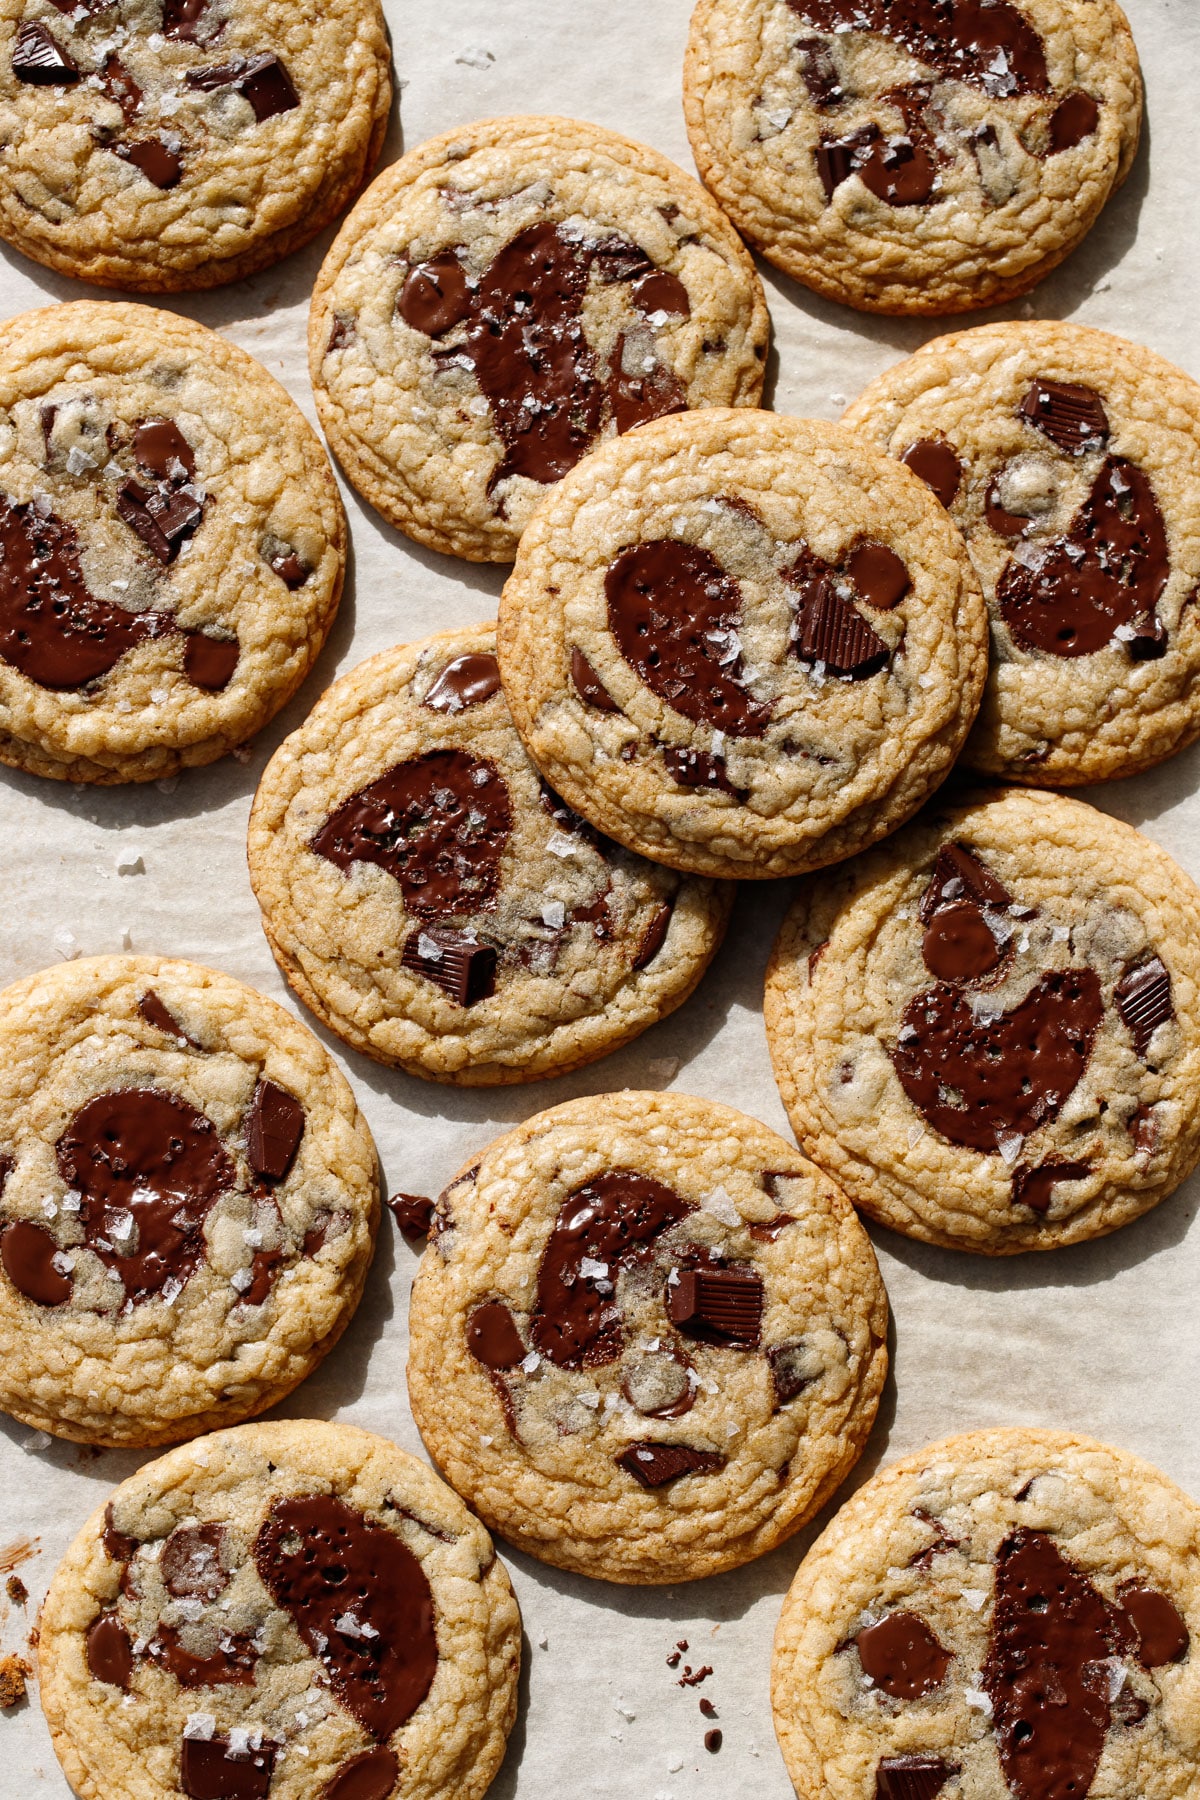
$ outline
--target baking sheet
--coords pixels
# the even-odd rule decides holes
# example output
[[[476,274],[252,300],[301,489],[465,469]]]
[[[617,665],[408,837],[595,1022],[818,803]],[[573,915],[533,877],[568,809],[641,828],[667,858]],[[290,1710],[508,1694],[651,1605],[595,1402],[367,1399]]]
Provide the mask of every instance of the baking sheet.
[[[225,969],[305,1015],[275,972],[246,876],[243,845],[249,803],[265,761],[333,677],[393,643],[493,616],[504,571],[458,563],[410,545],[345,488],[354,558],[342,611],[314,675],[248,755],[146,789],[80,790],[0,770],[0,833],[7,889],[0,910],[0,986],[70,954],[134,950],[182,956]],[[1195,1179],[1150,1216],[1103,1242],[1051,1255],[989,1262],[873,1232],[892,1303],[894,1363],[879,1422],[854,1480],[937,1436],[990,1423],[1075,1427],[1146,1456],[1199,1497],[1200,1243]],[[812,1531],[742,1572],[669,1589],[621,1589],[554,1572],[501,1546],[519,1593],[527,1639],[520,1714],[494,1800],[553,1800],[596,1793],[610,1800],[786,1800],[791,1792],[769,1721],[769,1652],[779,1604]],[[678,91],[691,0],[409,0],[385,0],[401,90],[383,160],[459,122],[509,112],[559,112],[625,131],[691,167]],[[497,1132],[551,1103],[624,1086],[667,1086],[734,1104],[788,1133],[769,1067],[760,1004],[764,963],[791,885],[743,886],[725,949],[689,1004],[624,1051],[569,1078],[496,1093],[453,1091],[381,1069],[319,1030],[354,1084],[392,1186],[431,1193]],[[1080,249],[1025,302],[978,316],[1072,318],[1141,339],[1200,378],[1193,115],[1200,68],[1200,11],[1188,0],[1125,0],[1148,79],[1148,128],[1133,176]],[[0,1419],[0,1576],[15,1565],[31,1593],[27,1613],[0,1597],[0,1650],[21,1650],[57,1560],[91,1508],[143,1458],[49,1442]],[[361,1310],[334,1354],[278,1413],[350,1420],[422,1453],[405,1398],[407,1296],[417,1257],[386,1220]],[[764,268],[775,333],[767,397],[779,411],[833,418],[870,377],[941,329],[938,323],[875,321],[823,301]],[[166,304],[224,333],[265,362],[315,422],[304,357],[306,302],[331,230],[306,252],[246,283]],[[1200,879],[1200,745],[1158,771],[1086,796],[1147,832]],[[33,1691],[30,1702],[0,1718],[0,1797],[68,1800]],[[96,291],[49,274],[0,245],[0,316]],[[680,1689],[664,1659],[680,1638],[713,1673],[700,1689]],[[716,1757],[703,1751],[699,1695],[715,1701],[725,1744]],[[119,876],[116,861],[135,846],[146,872]]]

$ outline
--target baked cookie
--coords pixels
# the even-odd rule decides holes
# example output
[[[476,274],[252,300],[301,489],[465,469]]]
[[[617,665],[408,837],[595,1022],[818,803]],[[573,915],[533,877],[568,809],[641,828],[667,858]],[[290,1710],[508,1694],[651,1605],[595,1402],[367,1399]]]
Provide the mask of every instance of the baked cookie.
[[[1174,1190],[1200,1160],[1200,891],[1167,854],[1125,824],[1078,801],[1014,788],[976,801],[937,805],[907,831],[800,897],[783,926],[768,973],[764,1016],[777,1080],[799,1142],[868,1215],[912,1238],[988,1254],[1047,1249],[1106,1234],[1146,1212]]]
[[[296,691],[322,648],[341,596],[346,542],[343,510],[325,451],[293,402],[258,363],[215,333],[172,314],[130,304],[79,302],[24,314],[0,327],[0,762],[57,779],[104,784],[145,781],[215,760],[256,733]]]
[[[693,15],[685,69],[684,102],[689,135],[700,174],[742,232],[779,268],[821,294],[870,312],[937,315],[992,305],[1029,290],[1079,243],[1132,166],[1140,135],[1143,89],[1128,20],[1114,0],[700,0]]]
[[[1200,735],[1200,387],[1181,371],[1138,345],[1082,326],[1039,322],[996,324],[938,339],[873,382],[842,420],[926,478],[963,533],[985,592],[991,620],[992,652],[988,687],[963,759],[978,770],[1037,785],[1061,786],[1123,776],[1159,762]]]
[[[301,1421],[257,1424],[215,1435],[168,1453],[119,1487],[81,1531],[55,1575],[41,1614],[39,1656],[42,1705],[65,1773],[84,1800],[391,1800],[480,1800],[499,1766],[516,1710],[521,1626],[511,1584],[485,1530],[426,1466],[382,1438],[348,1426]]]
[[[677,1094],[624,1091],[554,1107],[497,1140],[441,1194],[411,1297],[408,1381],[412,1411],[435,1463],[486,1522],[516,1546],[552,1565],[620,1583],[670,1583],[737,1566],[773,1548],[817,1513],[856,1461],[871,1429],[887,1370],[887,1301],[871,1246],[845,1197],[831,1181],[759,1122],[723,1106]]]
[[[934,1444],[878,1473],[841,1509],[801,1565],[786,1599],[774,1644],[773,1699],[777,1734],[797,1794],[839,1800],[1025,1800],[1191,1800],[1200,1782],[1200,1659],[1192,1656],[1191,1630],[1200,1630],[1200,1507],[1155,1469],[1131,1455],[1073,1434],[1025,1429],[983,1431]]]
[[[268,941],[287,980],[317,1016],[356,1050],[417,1075],[465,1085],[495,1085],[560,1074],[614,1050],[678,1007],[696,985],[723,938],[734,894],[729,885],[680,877],[601,838],[547,788],[525,754],[500,687],[493,626],[443,634],[375,656],[330,687],[302,727],[282,744],[264,773],[250,818],[248,862]]]
[[[309,340],[311,376],[322,425],[351,482],[392,524],[425,545],[477,561],[510,561],[535,504],[599,439],[687,408],[759,403],[770,324],[759,278],[735,231],[701,187],[658,153],[597,126],[558,118],[516,117],[472,123],[422,145],[378,178],[347,219],[321,270],[313,298]]]
[[[0,16],[0,235],[39,263],[103,286],[154,292],[207,288],[252,274],[308,242],[348,203],[374,165],[382,145],[392,97],[388,41],[379,0],[325,0],[317,7],[297,7],[288,0],[1,0]]]
[[[178,960],[111,956],[58,964],[0,994],[0,1408],[32,1426],[80,1442],[113,1446],[166,1444],[264,1410],[295,1388],[333,1346],[356,1309],[370,1261],[379,1214],[376,1156],[368,1130],[335,1063],[309,1032],[279,1006],[225,975]]]
[[[541,506],[526,533],[500,605],[499,650],[506,695],[530,755],[554,788],[593,824],[633,849],[676,868],[714,876],[766,877],[794,874],[842,859],[894,829],[922,804],[949,771],[975,715],[986,671],[986,611],[963,541],[921,483],[837,425],[724,409],[666,419],[597,449]]]

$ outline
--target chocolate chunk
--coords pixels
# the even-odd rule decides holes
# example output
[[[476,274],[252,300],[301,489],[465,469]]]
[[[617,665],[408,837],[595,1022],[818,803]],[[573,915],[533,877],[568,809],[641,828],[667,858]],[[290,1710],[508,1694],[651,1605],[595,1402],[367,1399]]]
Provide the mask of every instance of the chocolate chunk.
[[[397,304],[401,318],[412,328],[432,337],[440,335],[469,317],[474,285],[454,250],[445,252],[413,268],[407,276]]]
[[[497,658],[492,653],[474,653],[458,657],[446,666],[429,689],[422,704],[435,711],[453,714],[489,699],[500,690],[500,674]]]
[[[601,1174],[573,1191],[561,1207],[541,1258],[531,1336],[534,1347],[558,1367],[574,1369],[608,1364],[620,1356],[624,1342],[624,1326],[615,1293],[620,1272],[648,1260],[658,1236],[694,1210],[691,1204],[663,1184],[632,1171],[618,1170]]]
[[[143,98],[143,90],[114,51],[107,55],[100,74],[101,85],[106,98],[119,107],[126,124],[132,124],[140,112]]]
[[[832,33],[854,32],[880,34],[947,79],[980,88],[992,97],[1049,92],[1050,84],[1041,37],[1013,0],[881,0],[789,0],[792,9],[807,25]]]
[[[387,1203],[399,1229],[407,1238],[428,1237],[431,1227],[435,1201],[425,1196],[400,1193],[393,1196]]]
[[[939,907],[951,905],[964,896],[980,907],[1006,908],[1012,904],[1011,896],[987,866],[964,845],[952,841],[939,849],[930,881],[920,903],[920,920],[927,925]]]
[[[1103,1751],[1110,1720],[1108,1659],[1112,1650],[1109,1606],[1085,1575],[1061,1554],[1051,1538],[1042,1532],[1020,1529],[1008,1536],[997,1552],[992,1635],[981,1683],[992,1704],[995,1739],[1003,1775],[1015,1800],[1077,1800],[1089,1792]]]
[[[636,281],[631,293],[631,298],[636,309],[647,316],[662,313],[678,317],[689,317],[691,313],[690,299],[686,285],[676,276],[663,270],[655,269]]]
[[[667,1283],[666,1300],[668,1315],[685,1335],[703,1341],[756,1349],[760,1341],[765,1289],[761,1277],[752,1269],[688,1269],[674,1270]]]
[[[571,681],[578,695],[587,704],[603,712],[617,713],[621,710],[602,683],[579,648],[573,648],[571,654]]]
[[[355,862],[374,863],[399,881],[406,910],[420,918],[435,919],[457,911],[488,912],[495,908],[500,885],[500,860],[512,828],[512,807],[507,787],[493,763],[457,750],[439,750],[396,766],[342,803],[310,842],[313,850],[348,873]],[[430,974],[422,963],[417,972]]]
[[[690,748],[668,747],[663,749],[663,761],[668,775],[677,785],[687,788],[723,791],[742,802],[748,797],[748,790],[736,787],[728,778],[726,762],[723,756]]]
[[[181,179],[183,166],[181,156],[157,137],[116,145],[115,154],[138,169],[152,184],[164,191],[174,188]]]
[[[720,1729],[714,1728],[707,1731],[704,1735],[704,1748],[713,1755],[720,1751],[723,1740],[723,1735]]]
[[[25,21],[18,30],[11,61],[12,72],[18,81],[29,85],[56,86],[72,85],[80,79],[80,67],[57,41],[47,27],[39,22]]]
[[[1100,981],[1092,969],[1055,970],[1040,977],[1020,1004],[998,1017],[976,1016],[967,1000],[952,987],[940,984],[915,996],[905,1009],[892,1061],[905,1092],[930,1125],[952,1143],[992,1153],[1009,1136],[1023,1137],[1055,1118],[1086,1071],[1104,1011]]]
[[[795,46],[803,78],[811,99],[819,110],[830,110],[846,97],[828,44],[820,38],[800,39]]]
[[[183,1641],[181,1628],[161,1623],[147,1648],[147,1654],[183,1688],[188,1689],[222,1686],[254,1686],[258,1655],[251,1637],[242,1633],[225,1632],[217,1649],[204,1656],[187,1649]]]
[[[195,631],[186,633],[183,662],[185,674],[192,685],[209,692],[222,692],[232,679],[240,659],[240,644],[236,638],[215,637],[203,632]]]
[[[503,1371],[518,1367],[528,1353],[510,1309],[501,1302],[488,1302],[473,1309],[468,1318],[466,1332],[468,1350],[488,1370]]]
[[[999,535],[1014,538],[1023,536],[1032,525],[1032,516],[1010,513],[1001,504],[999,498],[999,474],[990,483],[985,497],[984,514],[988,526]]]
[[[321,1662],[337,1700],[374,1739],[385,1741],[410,1718],[429,1692],[439,1662],[432,1593],[419,1561],[392,1530],[373,1521],[334,1496],[318,1495],[276,1500],[253,1546],[254,1563],[273,1600],[288,1613],[309,1650]]]
[[[15,1166],[13,1157],[6,1154],[0,1154],[0,1195],[2,1195],[5,1186]]]
[[[794,652],[802,662],[821,663],[829,674],[864,680],[887,667],[890,655],[888,647],[850,602],[841,598],[830,576],[822,575],[796,582],[794,570],[785,572],[785,579],[799,586],[799,603],[795,627]]]
[[[763,735],[772,709],[754,699],[741,683],[743,663],[738,633],[741,617],[741,586],[706,549],[673,539],[658,539],[626,548],[610,565],[605,576],[608,622],[620,652],[654,694],[687,718],[739,738]]]
[[[111,1561],[127,1565],[132,1559],[137,1548],[136,1540],[119,1531],[114,1524],[112,1503],[110,1500],[105,1509],[101,1540],[104,1549]]]
[[[939,438],[918,440],[903,453],[900,460],[930,488],[943,506],[949,509],[960,491],[963,473],[962,464],[957,453],[947,440]]]
[[[284,583],[290,591],[296,591],[305,584],[312,572],[295,551],[283,549],[270,558],[270,568]]]
[[[1088,449],[1099,448],[1108,439],[1110,427],[1103,401],[1097,392],[1089,387],[1062,383],[1047,379],[1038,379],[1031,385],[1018,410],[1019,416],[1067,453],[1077,456]]]
[[[929,1694],[942,1683],[952,1660],[952,1653],[944,1648],[921,1617],[911,1611],[897,1611],[859,1632],[855,1640],[864,1673],[887,1694],[896,1699],[913,1700]]]
[[[100,1613],[88,1629],[85,1641],[86,1662],[90,1673],[96,1680],[128,1691],[133,1669],[133,1649],[129,1633],[113,1609]]]
[[[819,1378],[820,1370],[811,1348],[802,1340],[768,1346],[766,1353],[771,1372],[776,1409],[786,1405]]]
[[[494,995],[497,954],[492,945],[482,944],[462,932],[435,925],[427,925],[410,932],[401,957],[401,966],[432,981],[458,1006],[468,1007]]]
[[[602,284],[613,285],[639,280],[653,273],[656,266],[648,253],[631,240],[617,233],[589,247],[590,253]]]
[[[390,1800],[400,1776],[400,1761],[396,1753],[387,1747],[379,1747],[360,1754],[343,1763],[322,1791],[321,1800]]]
[[[959,1767],[932,1755],[906,1755],[879,1759],[876,1770],[875,1800],[936,1800],[947,1780],[960,1772]]]
[[[181,1741],[180,1766],[180,1783],[189,1800],[268,1800],[278,1747],[265,1739],[257,1750],[233,1751],[228,1736],[216,1735],[209,1739],[185,1738]]]
[[[847,571],[862,600],[877,610],[892,610],[912,587],[906,566],[897,554],[884,545],[869,541],[861,544],[853,551],[846,565]]]
[[[181,1026],[157,994],[149,988],[138,1001],[138,1010],[145,1021],[155,1029],[179,1042],[197,1050],[201,1047]]]
[[[199,1525],[183,1525],[171,1532],[163,1545],[159,1561],[161,1575],[170,1594],[176,1598],[195,1598],[208,1602],[216,1600],[229,1584],[230,1576],[221,1563],[226,1534],[224,1526],[218,1522]]]
[[[355,340],[357,334],[355,318],[341,315],[335,315],[326,349],[326,355],[345,348]]]
[[[133,438],[133,453],[138,463],[155,477],[181,482],[195,475],[195,457],[192,448],[176,423],[168,418],[158,417],[142,421],[136,427]]]
[[[275,1181],[284,1179],[291,1167],[305,1129],[305,1110],[295,1097],[264,1077],[258,1081],[245,1122],[247,1160],[257,1175]]]
[[[718,1453],[705,1451],[682,1445],[641,1441],[635,1443],[613,1459],[647,1489],[657,1489],[687,1475],[711,1473],[725,1466],[726,1458]]]
[[[201,28],[204,24],[209,10],[210,0],[163,0],[162,28],[165,35],[182,41],[197,42],[201,40]],[[211,35],[219,35],[221,27]]]
[[[1129,629],[1129,635],[1124,637],[1125,647],[1132,660],[1138,662],[1161,659],[1166,653],[1169,643],[1169,635],[1165,624],[1155,615],[1148,615],[1133,622]]]
[[[1062,99],[1051,116],[1049,124],[1049,155],[1055,155],[1076,147],[1094,133],[1099,123],[1100,111],[1097,101],[1089,94],[1081,90],[1074,90]]]
[[[632,967],[636,972],[646,967],[657,957],[665,942],[673,912],[673,903],[665,903],[659,907],[643,933],[632,962]]]
[[[71,1297],[72,1279],[57,1267],[54,1259],[60,1255],[59,1244],[42,1226],[26,1219],[7,1224],[0,1233],[0,1262],[13,1286],[28,1299],[40,1306],[48,1307],[63,1304]]]
[[[1153,1104],[1141,1104],[1129,1118],[1127,1128],[1139,1153],[1147,1156],[1152,1155],[1158,1146],[1160,1135],[1160,1123],[1158,1114]]]
[[[234,87],[250,105],[259,123],[297,108],[300,102],[293,84],[283,64],[274,53],[266,53],[250,59],[237,57],[225,64],[210,68],[189,71],[185,77],[188,87],[203,91],[212,91],[225,87]]]
[[[979,979],[997,966],[1002,953],[980,909],[973,901],[964,899],[939,908],[934,914],[924,934],[922,953],[926,965],[935,978],[948,982]]]
[[[1024,1205],[1039,1215],[1044,1215],[1049,1211],[1054,1187],[1060,1182],[1083,1180],[1093,1172],[1090,1162],[1049,1159],[1033,1169],[1023,1165],[1014,1170],[1012,1187],[1014,1204]]]
[[[857,129],[841,139],[821,138],[816,150],[817,170],[828,200],[832,199],[838,187],[866,164],[873,148],[879,141],[882,135],[877,125],[868,125]]]
[[[160,485],[150,489],[132,478],[123,483],[117,492],[116,507],[118,515],[135,533],[161,563],[168,565],[174,561],[183,542],[193,534],[201,519],[203,510],[199,502],[185,493],[168,491]]]
[[[100,1094],[80,1108],[57,1143],[57,1163],[62,1179],[83,1196],[79,1218],[88,1248],[121,1277],[128,1300],[137,1305],[162,1293],[169,1283],[174,1294],[186,1283],[205,1254],[204,1222],[220,1194],[236,1186],[236,1167],[209,1119],[181,1098],[158,1089],[127,1088]]]
[[[1119,1605],[1130,1630],[1138,1659],[1145,1668],[1152,1669],[1182,1660],[1187,1654],[1190,1644],[1190,1633],[1174,1602],[1161,1592],[1131,1583],[1120,1588]]]
[[[620,334],[611,356],[610,372],[605,391],[613,421],[619,434],[623,434],[643,423],[687,410],[687,392],[675,375],[659,363],[647,371],[636,357],[633,373],[625,368],[625,334]]]
[[[1115,988],[1114,999],[1119,1018],[1132,1035],[1137,1053],[1144,1061],[1156,1029],[1175,1017],[1170,974],[1159,956],[1155,957],[1126,972]]]
[[[878,198],[893,207],[923,206],[932,198],[937,184],[937,165],[932,143],[926,131],[917,132],[910,123],[907,136],[874,141],[866,159],[858,164],[858,172],[865,186]]]

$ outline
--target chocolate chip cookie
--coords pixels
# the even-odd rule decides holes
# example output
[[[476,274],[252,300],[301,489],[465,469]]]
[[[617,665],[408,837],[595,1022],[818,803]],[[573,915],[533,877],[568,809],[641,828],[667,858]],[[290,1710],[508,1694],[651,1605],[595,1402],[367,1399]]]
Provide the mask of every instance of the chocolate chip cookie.
[[[593,125],[557,118],[516,117],[465,125],[416,149],[378,179],[348,218],[322,269],[313,298],[309,343],[312,380],[323,427],[351,482],[391,523],[423,544],[474,560],[510,561],[535,504],[598,440],[685,408],[758,404],[770,327],[760,281],[737,235],[699,184],[652,150]]]
[[[387,1800],[400,1792],[427,1800],[480,1800],[499,1766],[516,1710],[521,1626],[511,1584],[485,1530],[425,1465],[381,1438],[348,1426],[302,1421],[251,1425],[198,1440],[147,1465],[90,1518],[59,1567],[41,1613],[39,1653],[42,1703],[63,1769],[81,1800],[283,1800]]]
[[[1167,854],[1126,825],[1075,800],[1013,788],[995,796],[935,808],[889,843],[802,896],[784,924],[767,978],[766,1021],[777,1080],[799,1141],[869,1215],[910,1237],[993,1255],[1052,1248],[1105,1234],[1141,1215],[1174,1190],[1200,1159],[1200,891]]]
[[[215,760],[256,733],[296,691],[322,647],[340,600],[345,558],[345,519],[325,450],[292,401],[258,363],[214,333],[175,315],[130,304],[79,302],[24,314],[0,327],[0,761],[48,777],[101,784],[145,781]]]
[[[171,1442],[260,1412],[291,1391],[334,1345],[356,1308],[370,1261],[379,1214],[376,1158],[370,1134],[336,1065],[311,1034],[275,1004],[221,973],[176,960],[113,956],[61,964],[18,983],[0,995],[0,1407],[34,1427],[83,1443],[146,1446]]]
[[[872,1426],[886,1372],[886,1297],[869,1242],[840,1189],[763,1125],[726,1107],[685,1096],[625,1091],[554,1107],[497,1140],[441,1194],[410,1304],[409,1400],[427,1446],[447,1478],[494,1530],[543,1562],[616,1582],[667,1583],[730,1568],[766,1552],[808,1521],[855,1463]]]
[[[700,174],[741,230],[773,264],[818,292],[866,311],[941,315],[991,305],[1025,292],[1066,257],[1085,235],[1134,162],[1142,117],[1142,84],[1129,23],[1115,0],[700,0],[693,14],[684,83],[686,121]]]
[[[9,0],[0,23],[0,235],[39,263],[100,285],[151,292],[206,288],[252,274],[306,243],[346,205],[371,170],[382,146],[391,99],[388,40],[378,0],[324,0],[320,7],[298,8],[284,0]]]
[[[779,1742],[798,1795],[854,1800],[1082,1800],[1085,1795],[1187,1800],[1200,1782],[1200,1681],[1190,1633],[1200,1628],[1200,1507],[1155,1469],[1126,1453],[1065,1432],[988,1430],[934,1444],[875,1475],[840,1511],[802,1563],[785,1603],[774,1644],[773,1701]]]
[[[716,876],[767,877],[799,873],[844,858],[894,829],[919,807],[947,774],[974,718],[986,671],[986,609],[962,539],[922,483],[839,426],[724,409],[663,420],[599,448],[545,500],[526,532],[500,605],[499,652],[508,703],[530,754],[551,785],[595,826],[637,851],[682,870]]]
[[[988,603],[993,641],[988,687],[964,760],[981,771],[1036,785],[1059,786],[1124,776],[1157,763],[1200,735],[1200,388],[1183,372],[1136,344],[1077,325],[1037,322],[992,325],[938,339],[873,382],[843,419],[926,479],[965,536]]]
[[[565,1072],[616,1049],[680,1005],[699,980],[723,938],[734,891],[726,884],[679,877],[601,837],[548,788],[527,758],[501,690],[492,626],[440,635],[375,656],[331,687],[302,727],[282,744],[263,775],[249,825],[249,867],[269,943],[287,980],[319,1018],[357,1050],[418,1075],[469,1086],[517,1082]]]

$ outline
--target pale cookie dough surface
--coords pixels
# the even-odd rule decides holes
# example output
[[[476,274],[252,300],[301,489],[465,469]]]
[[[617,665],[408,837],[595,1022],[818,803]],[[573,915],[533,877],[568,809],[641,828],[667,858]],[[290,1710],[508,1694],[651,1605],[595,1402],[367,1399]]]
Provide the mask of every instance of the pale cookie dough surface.
[[[4,0],[0,7],[0,234],[31,258],[69,275],[105,286],[153,292],[206,288],[252,274],[309,241],[353,197],[379,156],[392,97],[388,39],[378,0],[326,0],[318,7],[298,7],[284,0]]]
[[[946,776],[974,718],[986,671],[986,613],[963,541],[921,483],[839,426],[727,409],[660,421],[597,450],[547,498],[530,523],[500,604],[500,664],[514,718],[533,759],[557,791],[599,828],[642,853],[682,870],[754,878],[793,874],[845,858],[901,824]]]
[[[868,1239],[835,1184],[764,1126],[726,1107],[680,1095],[628,1091],[553,1108],[496,1141],[442,1193],[412,1295],[409,1390],[414,1416],[435,1461],[468,1503],[503,1537],[552,1565],[617,1582],[670,1583],[734,1567],[768,1551],[814,1516],[856,1461],[873,1423],[887,1369],[887,1300]]]
[[[1133,774],[1182,749],[1200,733],[1200,389],[1179,369],[1139,345],[1086,327],[1038,322],[991,325],[941,338],[875,380],[845,414],[844,423],[936,481],[967,543],[988,602],[992,641],[988,688],[963,760],[980,771],[1036,785],[1076,784]]]
[[[699,980],[723,937],[733,899],[732,886],[677,875],[604,840],[548,791],[526,755],[500,688],[493,627],[480,625],[381,653],[338,681],[271,760],[258,790],[248,832],[250,869],[267,936],[282,971],[306,1005],[355,1049],[421,1076],[470,1086],[514,1082],[562,1073],[617,1048],[682,1003]]]
[[[348,1426],[303,1421],[251,1425],[200,1440],[147,1465],[90,1518],[60,1565],[41,1614],[39,1654],[42,1702],[64,1771],[82,1800],[173,1800],[177,1795],[282,1800],[480,1800],[499,1765],[516,1712],[521,1622],[509,1579],[485,1530],[425,1465],[378,1436]]]
[[[693,14],[684,79],[685,118],[700,175],[744,233],[772,263],[818,292],[867,311],[941,315],[991,305],[1027,291],[1075,248],[1133,164],[1142,121],[1142,87],[1133,37],[1116,0],[952,0],[939,10],[916,0],[701,0]]]
[[[770,326],[762,289],[751,259],[721,211],[696,182],[653,150],[596,126],[559,118],[515,117],[469,124],[420,146],[379,178],[353,209],[325,262],[313,296],[309,341],[312,381],[323,427],[350,480],[392,524],[425,545],[475,560],[510,561],[535,504],[596,440],[681,409],[759,403]]]
[[[870,1216],[913,1238],[988,1254],[1052,1248],[1109,1233],[1157,1205],[1191,1172],[1200,1154],[1200,964],[1195,925],[1200,894],[1173,859],[1134,830],[1078,801],[1014,788],[972,803],[940,805],[869,857],[809,888],[785,920],[768,974],[764,1011],[776,1078],[799,1141]]]
[[[800,1800],[1055,1800],[1104,1796],[1116,1800],[1192,1800],[1200,1787],[1200,1664],[1192,1638],[1200,1628],[1200,1508],[1155,1468],[1124,1452],[1066,1433],[1024,1429],[984,1431],[936,1443],[880,1472],[842,1508],[803,1562],[786,1599],[775,1642],[772,1697],[780,1746]]]
[[[224,974],[177,960],[113,956],[60,964],[12,986],[0,998],[0,1406],[26,1423],[70,1440],[107,1445],[149,1445],[175,1441],[263,1410],[295,1387],[335,1344],[359,1301],[380,1216],[375,1148],[347,1084],[316,1039],[277,1005]]]
[[[258,363],[212,331],[168,313],[124,303],[79,302],[19,315],[0,332],[0,760],[46,777],[103,784],[150,780],[213,761],[253,736],[296,691],[321,650],[341,597],[346,543],[345,520],[328,457],[293,402]]]

